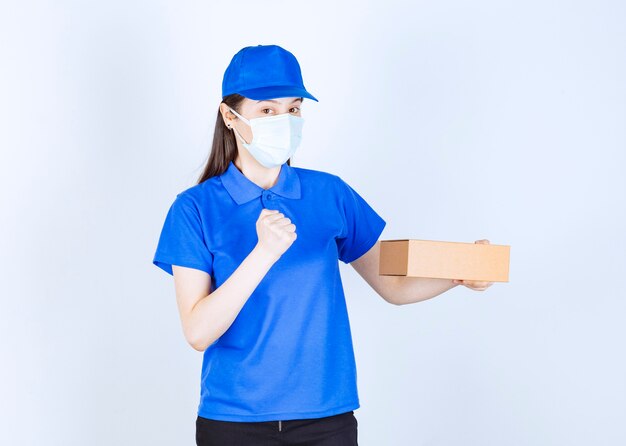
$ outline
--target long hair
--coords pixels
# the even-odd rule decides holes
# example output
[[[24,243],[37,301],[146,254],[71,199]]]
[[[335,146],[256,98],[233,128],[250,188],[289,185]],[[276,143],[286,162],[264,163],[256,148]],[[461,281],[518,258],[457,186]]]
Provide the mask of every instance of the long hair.
[[[202,173],[198,179],[197,184],[199,184],[214,176],[220,175],[226,171],[230,162],[236,159],[238,152],[234,131],[227,128],[221,115],[219,108],[218,108],[212,145],[208,160]],[[235,93],[222,98],[222,102],[241,114],[240,106],[246,97]],[[290,165],[291,159],[287,159],[287,164]]]

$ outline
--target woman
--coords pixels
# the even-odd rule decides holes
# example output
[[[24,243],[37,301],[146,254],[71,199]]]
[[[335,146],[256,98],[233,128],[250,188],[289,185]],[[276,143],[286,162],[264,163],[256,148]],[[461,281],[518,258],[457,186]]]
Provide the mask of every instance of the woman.
[[[393,304],[408,303],[432,297],[461,283],[475,289],[486,289],[491,283],[474,284],[447,280],[384,277],[378,275],[378,239],[386,223],[353,188],[334,174],[291,166],[290,159],[299,145],[303,121],[301,107],[304,98],[318,100],[305,89],[299,65],[293,54],[274,44],[245,47],[234,56],[225,72],[212,149],[205,169],[197,184],[178,194],[167,214],[153,263],[174,276],[177,301],[185,338],[196,350],[204,352],[201,379],[201,395],[196,422],[197,445],[237,445],[298,444],[336,446],[357,445],[357,421],[353,411],[360,407],[357,390],[355,359],[338,261],[351,264],[384,299]]]

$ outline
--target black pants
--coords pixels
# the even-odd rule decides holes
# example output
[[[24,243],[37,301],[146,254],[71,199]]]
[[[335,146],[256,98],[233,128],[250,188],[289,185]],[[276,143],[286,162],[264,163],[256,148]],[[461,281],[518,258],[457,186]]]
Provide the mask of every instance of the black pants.
[[[196,420],[196,445],[201,446],[321,446],[358,446],[357,439],[357,429],[358,423],[353,410],[340,414],[320,418],[298,419],[282,421],[240,422],[213,420],[198,416]]]

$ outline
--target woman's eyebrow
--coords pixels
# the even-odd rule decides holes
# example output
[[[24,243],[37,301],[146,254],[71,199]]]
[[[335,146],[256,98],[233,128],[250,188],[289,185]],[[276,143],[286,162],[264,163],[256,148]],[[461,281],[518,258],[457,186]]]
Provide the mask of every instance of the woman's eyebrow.
[[[258,100],[257,103],[264,102],[270,102],[279,104],[281,102],[274,100]],[[302,98],[298,98],[294,100],[293,99],[292,103],[300,101],[301,102],[302,102]]]

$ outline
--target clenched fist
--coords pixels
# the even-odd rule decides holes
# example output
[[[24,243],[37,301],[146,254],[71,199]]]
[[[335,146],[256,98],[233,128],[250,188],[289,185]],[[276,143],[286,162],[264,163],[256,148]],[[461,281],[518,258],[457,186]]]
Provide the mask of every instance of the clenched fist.
[[[272,210],[263,208],[256,222],[256,228],[258,239],[258,245],[271,254],[278,258],[290,247],[297,237],[295,230],[296,228],[289,218],[285,217],[284,214],[276,210]]]

